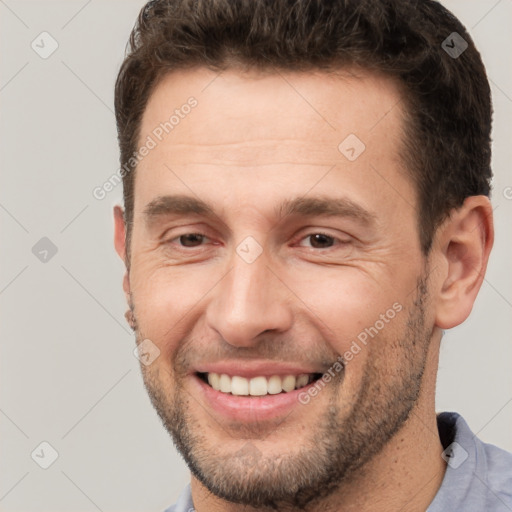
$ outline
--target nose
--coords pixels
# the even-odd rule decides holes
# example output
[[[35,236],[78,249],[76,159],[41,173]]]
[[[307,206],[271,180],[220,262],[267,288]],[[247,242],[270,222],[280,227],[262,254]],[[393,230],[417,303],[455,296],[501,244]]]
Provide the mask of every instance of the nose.
[[[257,345],[260,339],[259,335],[266,331],[284,332],[289,329],[292,323],[291,299],[293,295],[280,278],[278,273],[268,265],[268,260],[263,254],[251,263],[247,263],[235,253],[232,262],[231,269],[215,288],[213,297],[206,312],[207,324],[221,335],[223,340],[231,345],[239,347],[249,347]]]

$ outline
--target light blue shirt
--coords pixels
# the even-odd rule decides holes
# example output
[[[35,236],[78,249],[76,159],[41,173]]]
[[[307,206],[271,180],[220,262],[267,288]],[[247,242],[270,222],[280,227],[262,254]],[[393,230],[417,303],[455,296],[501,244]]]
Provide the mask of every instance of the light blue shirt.
[[[494,445],[483,442],[474,435],[464,419],[456,412],[444,412],[437,415],[437,421],[441,442],[445,450],[443,458],[447,461],[446,471],[441,486],[426,512],[512,512],[512,454]],[[163,512],[195,512],[189,484],[181,494],[176,504]]]

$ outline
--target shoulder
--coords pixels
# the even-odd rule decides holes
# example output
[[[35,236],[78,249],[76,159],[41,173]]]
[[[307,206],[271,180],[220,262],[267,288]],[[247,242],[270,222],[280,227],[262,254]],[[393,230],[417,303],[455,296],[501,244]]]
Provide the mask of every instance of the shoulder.
[[[464,510],[468,512],[479,512],[483,510],[493,512],[510,512],[512,508],[512,454],[505,450],[494,445],[482,441],[472,431],[462,416],[454,412],[444,412],[437,415],[439,433],[444,450],[442,455],[447,464],[442,484],[434,500],[427,512],[439,512],[449,510]]]
[[[486,443],[475,437],[475,441],[477,453],[475,476],[483,481],[481,482],[486,485],[490,491],[496,493],[504,498],[505,502],[512,507],[512,453],[505,450],[492,444]]]

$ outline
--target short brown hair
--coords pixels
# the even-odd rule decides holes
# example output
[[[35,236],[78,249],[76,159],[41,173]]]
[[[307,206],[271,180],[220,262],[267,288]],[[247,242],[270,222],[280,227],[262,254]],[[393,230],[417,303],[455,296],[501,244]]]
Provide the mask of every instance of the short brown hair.
[[[424,254],[428,254],[436,228],[454,208],[460,207],[467,196],[489,194],[492,175],[490,138],[492,110],[489,84],[481,58],[464,26],[438,2],[431,0],[156,0],[148,3],[142,10],[130,37],[128,52],[118,74],[115,89],[115,106],[121,165],[126,169],[137,148],[142,117],[149,98],[162,76],[175,70],[202,66],[219,71],[232,67],[304,71],[332,69],[355,66],[382,73],[395,79],[400,86],[406,104],[407,134],[402,153],[403,161],[417,189],[419,237]],[[133,217],[135,168],[123,174],[123,186],[128,248]]]

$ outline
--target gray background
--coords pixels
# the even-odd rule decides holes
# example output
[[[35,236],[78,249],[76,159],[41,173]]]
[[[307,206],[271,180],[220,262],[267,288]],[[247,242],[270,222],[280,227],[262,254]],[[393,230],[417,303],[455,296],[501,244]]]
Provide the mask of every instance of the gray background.
[[[127,39],[143,1],[26,1],[0,0],[1,67],[0,88],[0,135],[1,153],[0,214],[2,241],[0,272],[1,352],[0,369],[0,511],[160,511],[173,502],[188,479],[188,473],[147,399],[133,349],[135,342],[124,320],[125,302],[121,286],[123,267],[113,248],[112,206],[122,198],[120,185],[101,202],[92,196],[93,187],[100,186],[119,167],[113,108],[113,86]],[[465,23],[482,53],[491,83],[495,108],[494,133],[494,205],[497,239],[485,281],[469,321],[446,334],[442,344],[436,409],[459,411],[483,440],[512,450],[512,348],[510,337],[512,299],[510,223],[512,216],[512,191],[510,125],[512,106],[511,36],[512,0],[488,1],[451,0],[443,2]],[[60,457],[45,471],[30,456],[43,440],[51,443]],[[60,46],[51,56],[44,60],[30,46],[42,31],[48,31]],[[31,249],[45,236],[57,247],[57,253],[42,263]]]

